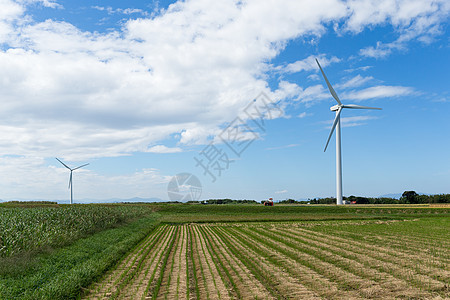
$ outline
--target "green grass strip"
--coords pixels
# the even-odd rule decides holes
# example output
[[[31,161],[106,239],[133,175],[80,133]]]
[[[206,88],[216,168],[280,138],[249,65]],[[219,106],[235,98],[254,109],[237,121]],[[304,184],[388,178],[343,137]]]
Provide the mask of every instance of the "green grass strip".
[[[146,217],[120,227],[106,230],[79,240],[69,246],[47,253],[40,254],[30,259],[29,263],[21,265],[21,270],[16,270],[12,274],[3,273],[0,278],[0,299],[75,299],[79,296],[83,288],[87,287],[92,282],[97,279],[151,232],[157,226],[156,216]]]

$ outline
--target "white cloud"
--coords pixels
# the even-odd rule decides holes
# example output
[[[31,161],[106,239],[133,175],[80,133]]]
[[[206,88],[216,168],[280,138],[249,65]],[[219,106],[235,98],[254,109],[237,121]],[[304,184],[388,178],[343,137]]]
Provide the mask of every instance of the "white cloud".
[[[157,153],[175,153],[182,152],[182,149],[178,147],[174,147],[170,148],[163,145],[158,145],[151,147],[147,150],[148,152]]]
[[[326,56],[322,54],[316,56],[312,55],[306,58],[287,65],[282,70],[287,73],[295,73],[303,71],[313,71],[311,70],[317,71],[318,67],[316,62],[315,59],[318,59],[322,67],[323,68],[331,64],[332,63],[336,63],[341,61],[340,59],[334,56],[330,58],[326,58]]]
[[[362,66],[360,67],[354,68],[345,70],[345,72],[352,73],[350,72],[361,71],[365,71],[373,67],[371,66]]]
[[[344,98],[352,100],[364,100],[378,98],[388,98],[404,96],[411,95],[415,93],[414,89],[410,87],[396,86],[389,86],[379,85],[381,86],[376,86],[357,91],[353,91],[345,94],[343,97]]]
[[[63,7],[62,5],[57,3],[57,1],[47,0],[28,0],[31,2],[35,2],[39,3],[45,7],[54,8],[62,9]]]
[[[296,116],[299,118],[304,118],[310,116],[311,116],[314,114],[312,113],[303,112],[298,115]]]
[[[300,92],[299,98],[302,103],[303,103],[308,107],[312,106],[312,105],[318,103],[316,102],[321,101],[330,98],[330,96],[328,90],[325,90],[323,86],[319,84],[318,85],[310,86],[304,89]]]
[[[279,190],[281,191],[276,191],[275,194],[284,194],[288,192],[288,190]]]
[[[320,76],[317,74],[311,74],[310,76],[309,74],[307,78],[311,80],[316,81],[320,80]]]
[[[20,198],[31,200],[36,200],[40,197],[51,200],[69,200],[70,194],[68,183],[70,172],[53,158],[55,165],[49,165],[43,157],[29,156],[2,156],[0,160],[0,181],[1,199],[6,200]],[[74,203],[77,199],[88,198],[96,199],[140,197],[159,197],[163,199],[167,199],[166,187],[172,176],[161,174],[160,170],[152,168],[146,168],[133,173],[114,176],[106,176],[95,172],[95,161],[88,166],[74,171],[73,176],[73,183]],[[70,166],[80,165],[85,162],[74,163],[65,161]]]
[[[341,117],[341,121],[342,127],[352,127],[364,125],[367,123],[364,121],[376,119],[379,117],[369,116],[354,116],[352,117]]]
[[[388,56],[395,50],[402,50],[404,51],[408,49],[407,43],[412,40],[417,40],[423,43],[427,44],[433,41],[435,37],[442,34],[443,30],[442,25],[448,17],[450,10],[450,5],[448,1],[442,0],[423,1],[421,0],[389,0],[377,1],[366,0],[362,1],[349,1],[349,8],[352,14],[346,22],[345,29],[354,32],[360,32],[368,26],[370,27],[387,22],[392,25],[398,34],[398,38],[391,42],[386,43],[381,41],[377,41],[376,46],[369,46],[360,50],[360,55],[368,57],[381,58]]]
[[[358,75],[355,76],[349,79],[345,82],[335,86],[343,89],[348,88],[353,88],[358,87],[374,79],[370,76],[367,77],[363,77],[358,74]]]
[[[341,123],[341,127],[354,127],[364,125],[366,125],[368,120],[378,119],[378,117],[372,116],[362,116],[342,117],[342,115],[340,119]],[[334,121],[334,118],[333,120],[329,120],[322,122],[328,125],[330,125],[325,128],[329,130],[330,130],[332,125]]]
[[[44,156],[54,152],[65,153],[66,157],[77,158],[125,155],[137,151],[143,151],[174,133],[181,133],[180,144],[209,142],[208,136],[219,133],[218,128],[238,115],[250,100],[262,91],[281,102],[292,99],[308,105],[330,97],[321,85],[305,87],[283,80],[279,82],[278,90],[270,90],[265,74],[270,68],[269,62],[279,54],[289,40],[304,36],[319,36],[325,32],[324,23],[345,20],[345,29],[357,32],[362,28],[391,20],[396,25],[407,24],[408,17],[418,24],[419,11],[430,19],[435,5],[414,7],[400,2],[402,17],[396,17],[382,6],[382,17],[367,21],[366,15],[369,4],[328,0],[310,2],[274,1],[248,1],[243,4],[225,0],[210,6],[206,0],[196,0],[175,3],[155,17],[126,21],[122,29],[101,34],[83,31],[69,23],[51,20],[37,22],[17,21],[25,16],[26,5],[6,0],[2,0],[0,14],[3,26],[0,35],[5,45],[11,46],[0,52],[0,69],[4,72],[0,86],[2,93],[1,127],[10,131],[4,134],[13,140],[0,146],[0,153],[30,154],[39,149]],[[283,67],[285,72],[317,71],[313,55]],[[339,61],[337,57],[320,54],[319,58],[323,66]],[[43,5],[54,7],[57,1],[39,1]],[[33,141],[32,136],[41,136],[39,143]],[[134,13],[139,11],[123,9],[122,13]],[[361,91],[351,97],[362,97]]]
[[[136,14],[140,14],[144,16],[148,16],[150,14],[149,13],[141,9],[132,8],[128,8],[124,9],[118,8],[115,9],[110,6],[106,7],[100,6],[92,6],[92,8],[101,11],[105,11],[109,14],[122,14],[127,15]]]
[[[2,103],[0,113],[0,156],[18,155],[23,158],[14,161],[24,169],[11,177],[6,170],[13,170],[11,166],[2,165],[0,182],[10,182],[4,178],[30,178],[40,172],[42,178],[49,174],[44,162],[45,158],[57,156],[70,160],[88,160],[93,158],[119,156],[137,152],[156,151],[174,151],[160,142],[175,134],[179,134],[179,145],[206,144],[220,133],[223,125],[240,115],[249,102],[262,91],[283,106],[285,102],[293,100],[308,106],[331,97],[322,84],[303,87],[287,80],[279,80],[277,88],[270,88],[268,74],[272,70],[271,63],[291,40],[304,38],[319,39],[329,24],[344,24],[342,31],[355,33],[379,25],[392,25],[399,33],[398,44],[403,47],[411,40],[417,39],[425,42],[439,34],[450,5],[443,1],[384,1],[341,1],[337,0],[305,1],[276,0],[220,1],[193,0],[176,2],[155,16],[123,21],[123,27],[103,33],[84,31],[70,23],[48,19],[42,22],[34,20],[27,8],[32,3],[52,8],[61,8],[59,2],[47,0],[23,1],[0,0],[0,87]],[[361,100],[376,97],[392,97],[411,94],[413,89],[405,87],[379,86],[347,94],[349,99]],[[313,55],[279,69],[288,73],[317,70]],[[37,168],[36,174],[26,172],[27,162],[38,156],[42,163]],[[335,56],[320,54],[319,58],[323,66],[339,61]],[[111,9],[111,13],[133,14],[144,13],[134,9]],[[135,174],[129,178],[142,183],[148,174]],[[98,184],[109,179],[96,176]],[[9,185],[2,185],[2,191],[6,191]],[[378,48],[383,50],[384,41]],[[90,170],[83,170],[87,176]]]

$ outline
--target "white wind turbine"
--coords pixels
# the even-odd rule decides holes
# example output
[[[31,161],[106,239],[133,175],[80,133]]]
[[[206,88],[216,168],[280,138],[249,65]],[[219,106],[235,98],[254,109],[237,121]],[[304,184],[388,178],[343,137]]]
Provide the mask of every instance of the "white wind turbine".
[[[71,192],[70,204],[73,204],[73,190],[72,177],[72,173],[73,171],[83,167],[89,165],[89,163],[85,164],[82,165],[72,169],[60,160],[57,158],[56,158],[60,163],[68,169],[70,170],[69,188],[70,188]]]
[[[336,111],[336,116],[333,123],[324,151],[325,152],[335,128],[336,130],[336,205],[343,205],[342,186],[342,176],[341,143],[340,117],[341,112],[343,108],[356,109],[374,109],[381,110],[381,108],[369,107],[352,104],[345,105],[341,103],[339,98],[331,85],[328,80],[317,59],[315,59],[325,80],[330,92],[333,97],[338,103],[330,108],[331,111]]]

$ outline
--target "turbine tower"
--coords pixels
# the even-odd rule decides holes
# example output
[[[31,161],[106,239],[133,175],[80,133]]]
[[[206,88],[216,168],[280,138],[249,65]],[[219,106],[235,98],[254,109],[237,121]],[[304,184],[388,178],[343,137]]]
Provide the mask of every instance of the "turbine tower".
[[[325,152],[335,128],[336,130],[336,205],[343,205],[342,180],[342,171],[341,148],[341,138],[340,119],[340,115],[343,108],[356,109],[374,109],[381,110],[381,108],[369,107],[352,104],[345,105],[341,103],[339,98],[328,80],[317,59],[315,59],[323,76],[325,80],[329,90],[331,94],[338,104],[331,107],[330,110],[336,112],[336,114],[324,151]]]
[[[73,204],[73,190],[72,177],[72,173],[73,171],[83,167],[89,165],[89,163],[85,164],[82,165],[72,169],[60,160],[57,158],[56,158],[60,163],[68,169],[70,170],[69,188],[70,188],[71,193],[70,204]]]

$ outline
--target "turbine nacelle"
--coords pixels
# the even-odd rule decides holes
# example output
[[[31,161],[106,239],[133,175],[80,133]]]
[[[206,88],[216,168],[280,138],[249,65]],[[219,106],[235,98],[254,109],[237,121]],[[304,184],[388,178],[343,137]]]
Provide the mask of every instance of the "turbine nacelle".
[[[335,105],[331,107],[330,108],[331,111],[336,111],[341,107],[343,106],[341,105],[337,104],[339,105]]]

